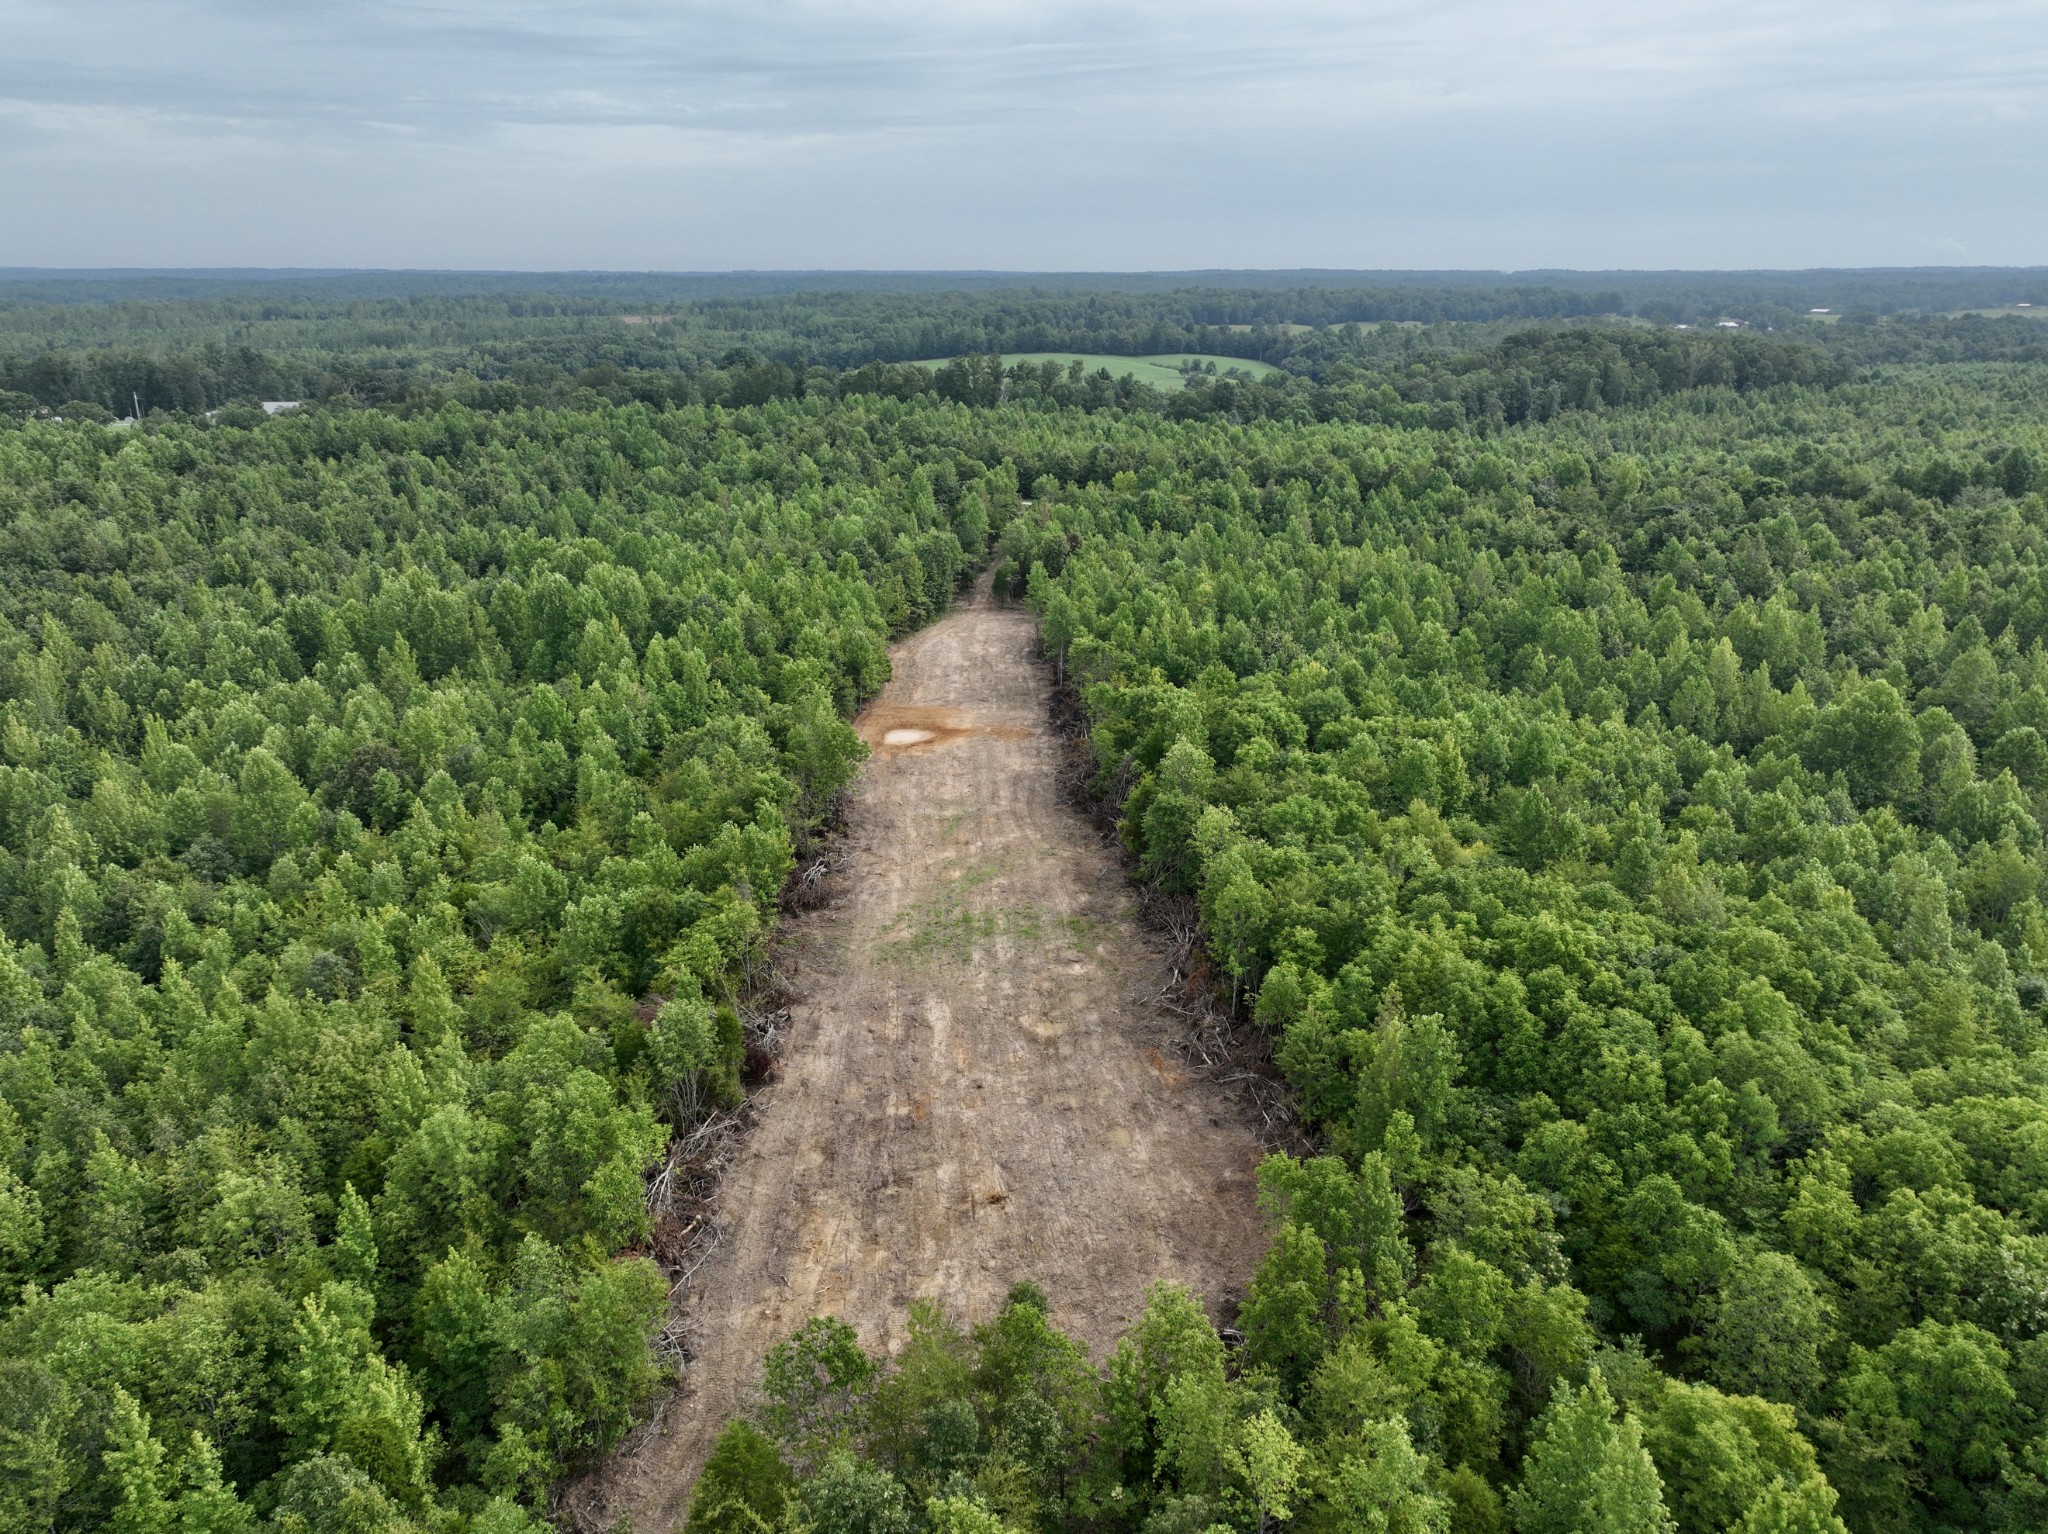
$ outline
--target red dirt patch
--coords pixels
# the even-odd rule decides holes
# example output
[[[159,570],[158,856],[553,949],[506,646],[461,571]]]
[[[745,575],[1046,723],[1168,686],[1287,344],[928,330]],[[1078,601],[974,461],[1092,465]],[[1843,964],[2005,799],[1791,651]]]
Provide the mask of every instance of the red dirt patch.
[[[1004,741],[1018,741],[1031,737],[1031,728],[979,718],[971,711],[954,708],[905,704],[877,700],[855,719],[855,730],[871,750],[891,752],[928,749],[967,736],[985,736]]]

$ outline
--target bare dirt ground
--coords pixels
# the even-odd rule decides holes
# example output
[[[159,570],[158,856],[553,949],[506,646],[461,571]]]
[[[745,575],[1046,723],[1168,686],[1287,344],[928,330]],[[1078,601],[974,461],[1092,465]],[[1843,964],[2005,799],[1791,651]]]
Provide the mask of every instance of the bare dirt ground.
[[[827,907],[795,918],[781,958],[794,1001],[780,1079],[757,1097],[754,1125],[725,1174],[716,1202],[720,1239],[678,1302],[691,1356],[682,1382],[655,1420],[570,1499],[577,1524],[665,1534],[684,1520],[690,1486],[717,1432],[757,1384],[762,1353],[815,1313],[844,1317],[870,1347],[899,1347],[910,1301],[934,1296],[969,1324],[991,1316],[1014,1281],[1032,1279],[1052,1298],[1055,1320],[1102,1355],[1161,1277],[1186,1283],[1218,1307],[1235,1300],[1265,1246],[1251,1191],[1260,1145],[1238,1101],[1210,1078],[1181,1068],[1170,1045],[1178,1023],[1158,1002],[1169,976],[1162,946],[1141,927],[1116,857],[1058,791],[1062,744],[1048,726],[1049,681],[1033,654],[1032,618],[979,597],[894,649],[894,680],[856,722],[873,753],[857,785]]]

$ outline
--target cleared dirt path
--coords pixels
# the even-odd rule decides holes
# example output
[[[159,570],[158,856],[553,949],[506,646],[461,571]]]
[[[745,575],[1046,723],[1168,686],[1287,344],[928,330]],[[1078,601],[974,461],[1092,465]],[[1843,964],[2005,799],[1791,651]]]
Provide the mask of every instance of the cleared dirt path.
[[[894,679],[856,723],[873,752],[855,792],[832,904],[797,920],[784,963],[798,996],[780,1078],[759,1100],[757,1123],[720,1188],[721,1244],[693,1280],[687,1305],[694,1359],[659,1421],[592,1485],[579,1522],[607,1527],[624,1513],[636,1534],[665,1534],[684,1519],[690,1485],[720,1425],[745,1402],[766,1349],[816,1312],[848,1319],[870,1347],[899,1345],[909,1302],[932,1295],[970,1324],[991,1315],[1015,1280],[1036,1280],[1053,1300],[1055,1320],[1101,1353],[1136,1312],[1151,1281],[1176,1278],[1215,1302],[1237,1295],[1265,1246],[1250,1194],[1259,1145],[1232,1100],[1207,1080],[1183,1075],[1162,1048],[1170,1023],[1154,1002],[1168,972],[1152,941],[1138,928],[1120,868],[1056,787],[1059,744],[1047,726],[1048,687],[1028,614],[977,599],[894,649]]]

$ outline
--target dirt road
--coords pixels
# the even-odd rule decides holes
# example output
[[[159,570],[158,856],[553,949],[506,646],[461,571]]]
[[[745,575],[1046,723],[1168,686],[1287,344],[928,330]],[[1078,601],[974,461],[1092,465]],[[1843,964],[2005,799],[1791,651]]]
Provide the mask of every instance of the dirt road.
[[[1059,744],[1047,727],[1048,688],[1028,614],[977,599],[894,649],[894,679],[856,723],[873,752],[855,792],[831,904],[798,920],[783,962],[798,995],[780,1079],[760,1099],[757,1124],[720,1188],[721,1245],[693,1278],[686,1304],[694,1358],[662,1417],[589,1487],[578,1521],[607,1528],[624,1513],[636,1534],[666,1534],[684,1519],[689,1488],[714,1436],[757,1380],[762,1352],[816,1312],[848,1319],[869,1346],[898,1346],[909,1302],[932,1295],[970,1324],[991,1315],[1015,1280],[1034,1279],[1052,1299],[1055,1320],[1101,1353],[1137,1311],[1153,1279],[1177,1278],[1215,1302],[1238,1294],[1265,1245],[1250,1195],[1259,1146],[1233,1103],[1208,1081],[1183,1075],[1162,1048],[1170,1029],[1154,1000],[1166,978],[1164,959],[1138,927],[1118,864],[1055,786]]]

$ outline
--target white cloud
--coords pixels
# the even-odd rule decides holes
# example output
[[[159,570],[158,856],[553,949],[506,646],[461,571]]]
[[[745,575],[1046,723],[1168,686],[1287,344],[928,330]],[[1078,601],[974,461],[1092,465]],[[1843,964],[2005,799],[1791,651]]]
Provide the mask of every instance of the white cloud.
[[[0,262],[660,266],[1668,265],[1944,261],[1943,241],[1990,261],[2043,260],[2048,216],[2001,189],[2040,172],[2047,48],[2033,3],[1824,3],[1451,0],[1252,4],[1214,0],[977,0],[521,3],[517,0],[336,0],[310,7],[242,0],[0,0]]]

